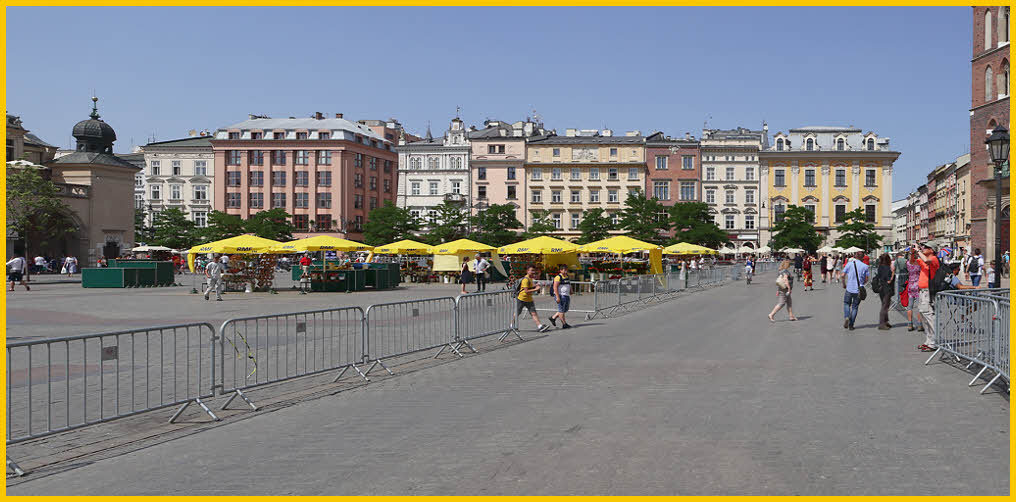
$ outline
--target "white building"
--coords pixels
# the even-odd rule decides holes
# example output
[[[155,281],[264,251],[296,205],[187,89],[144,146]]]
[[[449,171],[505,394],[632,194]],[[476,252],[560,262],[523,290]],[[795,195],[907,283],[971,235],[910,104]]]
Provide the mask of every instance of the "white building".
[[[892,239],[884,244],[896,249],[902,249],[906,247],[908,242],[907,237],[908,203],[907,198],[891,202],[891,209],[893,217],[892,226]]]
[[[764,123],[761,131],[740,127],[731,130],[703,129],[701,141],[702,187],[702,201],[709,205],[718,227],[726,232],[735,247],[744,246],[758,248],[766,243],[759,243],[759,228],[766,224],[766,213],[761,207],[759,151],[768,147],[768,126]]]
[[[471,197],[471,188],[469,164],[471,152],[470,142],[465,128],[461,119],[457,117],[452,120],[448,129],[443,137],[433,138],[429,126],[424,140],[406,143],[400,140],[400,145],[395,149],[398,153],[398,175],[397,206],[408,209],[417,217],[426,222],[437,216],[434,208],[446,200],[462,202],[466,211]]]
[[[143,197],[139,199],[136,181],[135,206],[147,209],[150,224],[152,214],[170,208],[180,209],[199,227],[207,226],[208,213],[213,209],[214,158],[209,136],[195,135],[187,138],[149,143],[143,147],[145,163],[142,189]]]

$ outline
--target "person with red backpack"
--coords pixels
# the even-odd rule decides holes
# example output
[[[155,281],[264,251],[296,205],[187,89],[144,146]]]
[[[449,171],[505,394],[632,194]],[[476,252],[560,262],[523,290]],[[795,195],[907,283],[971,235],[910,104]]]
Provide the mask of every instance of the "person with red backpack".
[[[918,264],[920,268],[920,274],[918,282],[919,294],[919,304],[918,308],[926,337],[925,343],[919,346],[918,349],[926,352],[935,350],[935,316],[932,303],[932,294],[930,287],[936,277],[940,264],[933,248],[926,244],[918,255]]]

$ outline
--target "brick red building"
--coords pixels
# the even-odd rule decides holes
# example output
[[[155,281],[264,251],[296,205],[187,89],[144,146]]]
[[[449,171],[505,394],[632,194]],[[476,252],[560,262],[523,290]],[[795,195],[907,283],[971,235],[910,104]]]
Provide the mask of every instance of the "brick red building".
[[[1005,6],[973,7],[972,107],[970,111],[971,235],[972,247],[979,248],[989,257],[994,257],[994,168],[984,142],[992,129],[998,125],[1009,126],[1009,7]],[[1009,249],[1008,222],[1008,178],[1005,178],[1003,190],[1003,251]]]
[[[701,201],[701,155],[698,141],[689,135],[684,138],[677,139],[666,136],[660,131],[646,137],[646,163],[647,167],[646,192],[648,196],[656,196],[665,205],[670,206],[677,202]]]
[[[389,131],[383,125],[354,123],[342,118],[342,113],[328,119],[319,113],[309,118],[274,119],[252,115],[248,120],[218,129],[212,141],[215,170],[215,209],[246,218],[262,210],[282,208],[292,215],[292,221],[298,232],[295,237],[300,238],[335,231],[343,237],[360,241],[368,212],[388,200],[394,201],[397,187],[397,155],[393,150],[396,142],[386,136],[397,137],[398,131]]]

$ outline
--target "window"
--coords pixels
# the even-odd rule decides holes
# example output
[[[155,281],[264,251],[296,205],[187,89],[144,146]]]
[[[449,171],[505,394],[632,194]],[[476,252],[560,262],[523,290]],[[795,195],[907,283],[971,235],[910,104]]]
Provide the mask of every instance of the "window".
[[[784,149],[784,140],[781,138],[776,140],[776,150],[779,151],[783,151]]]
[[[680,185],[680,199],[683,201],[691,201],[696,199],[696,185],[694,181],[682,181]]]
[[[745,204],[749,204],[754,205],[755,203],[755,191],[753,190],[746,190],[745,195]]]
[[[993,71],[990,65],[985,69],[984,80],[984,97],[986,103],[995,99],[993,92]]]
[[[255,165],[259,166],[263,165],[264,161],[264,151],[260,150],[254,150],[249,152],[248,156],[250,165]]]
[[[865,185],[871,187],[876,186],[876,169],[866,169],[865,174]]]
[[[328,192],[319,192],[316,194],[317,206],[319,208],[331,208],[332,200],[332,194]]]
[[[177,176],[181,174],[181,161],[171,161],[172,174]]]
[[[333,224],[332,220],[331,215],[327,214],[317,214],[315,220],[315,226],[317,230],[322,231],[326,231],[332,228]]]
[[[594,203],[599,203],[600,201],[600,191],[595,189],[589,191],[589,202]]]
[[[551,193],[551,202],[554,203],[558,203],[562,202],[561,194],[561,190],[552,190]]]
[[[415,220],[419,220],[421,215],[421,214],[420,210],[415,210],[415,209],[410,211],[411,217]]]
[[[228,139],[237,140],[235,139],[240,139],[240,132],[229,132],[228,135]]]
[[[736,228],[735,215],[731,214],[725,214],[725,229],[730,230]]]
[[[846,169],[836,169],[835,174],[835,178],[834,182],[835,186],[839,186],[841,187],[846,186]]]
[[[286,171],[272,171],[272,185],[281,187],[286,185]]]
[[[286,152],[281,150],[273,150],[272,153],[272,165],[285,165],[286,161]]]
[[[542,180],[542,169],[540,168],[533,168],[531,171],[531,180],[536,181]]]
[[[694,170],[694,156],[682,156],[682,170]]]
[[[460,194],[461,192],[461,181],[457,180],[452,180],[451,183],[451,193],[456,194]]]
[[[705,179],[708,181],[712,181],[716,179],[715,176],[715,168],[713,167],[707,167],[706,170],[706,175]]]
[[[377,161],[378,159],[374,157],[369,157],[369,169],[375,171],[377,170]],[[461,160],[459,159],[455,159],[458,160],[459,167],[461,167]]]
[[[552,151],[552,156],[556,158],[560,157],[560,148],[553,148]]]
[[[507,186],[507,194],[506,198],[509,200],[516,200],[517,198],[517,187],[513,185],[509,186]]]
[[[238,171],[227,171],[227,186],[240,186],[241,182],[241,173]]]
[[[639,168],[635,167],[632,167],[628,169],[628,178],[626,178],[630,181],[637,180],[639,179]]]
[[[553,213],[552,216],[552,221],[555,229],[561,229],[562,227],[561,214],[559,213]]]
[[[235,150],[227,151],[227,165],[240,165],[241,161],[241,156],[242,152]]]
[[[608,181],[615,181],[619,179],[618,174],[619,173],[618,168],[608,168]]]
[[[330,165],[331,163],[332,152],[328,150],[319,150],[317,153],[317,164],[322,165]]]
[[[378,204],[378,200],[377,197],[371,197],[370,196],[368,209],[371,210],[376,209]]]
[[[286,204],[286,194],[279,192],[272,192],[272,208],[285,208]]]
[[[876,222],[876,205],[872,204],[865,204],[865,221],[871,223]]]
[[[705,193],[706,203],[711,204],[715,204],[715,190],[706,190]]]
[[[613,158],[616,158],[618,154],[618,149],[616,148],[610,148],[609,151],[609,156]]]
[[[515,180],[516,178],[516,168],[514,167],[508,167],[507,170],[507,179],[510,180]]]
[[[486,168],[484,167],[478,167],[477,170],[477,179],[480,180],[486,180]]]
[[[813,151],[814,149],[814,139],[810,138],[806,140],[806,150],[809,151]]]
[[[531,193],[531,202],[536,203],[542,203],[542,190],[532,190]]]
[[[361,173],[355,173],[354,178],[354,188],[362,188],[363,184],[363,177]]]
[[[363,195],[359,194],[354,194],[354,208],[358,209],[363,208]]]
[[[618,225],[619,221],[619,217],[618,213],[610,213],[611,223],[613,225]]]
[[[990,8],[985,10],[984,21],[984,49],[987,50],[992,47],[992,36],[991,31],[992,21],[992,17]]]
[[[430,181],[429,184],[429,195],[438,195],[439,183],[436,181]]]
[[[775,222],[778,223],[783,221],[786,208],[786,206],[781,203],[774,206],[774,212]]]
[[[155,176],[161,175],[160,174],[161,161],[156,161],[152,160],[150,164],[151,170],[151,174]],[[8,155],[8,159],[12,157],[12,155]]]
[[[811,212],[812,221],[814,221],[815,216],[816,212],[816,205],[814,204],[806,204],[805,203],[804,208]]]
[[[254,140],[259,140],[263,139],[263,132],[251,132],[251,139]]]
[[[734,180],[736,176],[735,175],[735,167],[726,167],[725,174],[725,179],[728,180]]]
[[[608,198],[607,202],[610,203],[615,203],[619,202],[618,195],[618,191],[615,189],[612,189],[608,190]]]
[[[998,90],[999,94],[1003,96],[1009,96],[1009,66],[1007,61],[1003,61],[1000,72],[998,76],[999,83]]]
[[[846,210],[846,206],[842,204],[837,204],[835,207],[835,222],[840,223],[844,221],[845,217]]]
[[[135,209],[142,209],[144,206],[144,195],[139,193],[134,194],[135,204]]]
[[[505,147],[504,143],[499,145],[488,145],[488,154],[505,154]]]
[[[427,211],[427,215],[428,221],[433,222],[437,221],[437,211],[432,209]]]
[[[227,193],[227,208],[239,208],[241,205],[241,194],[237,193]]]
[[[670,181],[653,181],[653,196],[657,199],[664,201],[670,200]]]
[[[248,174],[248,184],[253,187],[259,187],[263,186],[263,171],[250,171]],[[235,186],[239,186],[239,182],[238,180]]]
[[[264,200],[263,193],[259,192],[250,192],[249,195],[249,204],[250,208],[260,209],[264,207]],[[241,194],[237,194],[237,205],[234,207],[239,207],[239,195]]]
[[[575,203],[581,203],[581,191],[579,190],[571,190],[570,193],[570,202]]]
[[[422,166],[422,161],[420,158],[416,157],[412,157],[410,160],[410,168],[413,169],[420,169]]]
[[[300,140],[304,140],[308,139],[308,133],[306,132],[297,132],[296,135],[296,139]]]
[[[805,169],[805,175],[804,186],[812,187],[816,185],[815,173],[815,169]]]
[[[369,185],[368,185],[370,190],[376,190],[377,188],[377,177],[372,175],[369,179]]]
[[[411,183],[411,195],[420,195],[420,192],[421,186],[420,182],[415,181]]]
[[[725,204],[735,204],[735,191],[733,190],[726,190],[725,193]]]
[[[428,160],[428,168],[434,170],[438,169],[439,167],[439,159],[436,157],[429,157]]]
[[[561,180],[562,178],[562,172],[561,168],[552,168],[551,173],[551,180]]]
[[[482,200],[487,198],[487,188],[485,185],[481,185],[477,187],[477,198]]]
[[[841,151],[845,150],[845,141],[843,138],[839,138],[838,140],[837,138],[837,150]]]
[[[570,179],[573,180],[581,180],[581,169],[579,168],[571,168],[570,175]]]
[[[363,166],[363,154],[359,153],[356,153],[354,157],[354,167],[358,168],[362,168]]]
[[[391,193],[391,180],[389,179],[384,179],[383,182],[383,189],[385,193]]]
[[[296,171],[295,173],[294,186],[301,187],[305,187],[309,185],[309,171]]]
[[[292,224],[294,228],[302,230],[309,228],[309,215],[292,215]]]
[[[744,229],[751,230],[755,229],[755,216],[751,214],[745,214],[744,217]]]
[[[329,171],[317,171],[317,186],[330,186],[332,179],[332,173]]]
[[[581,214],[577,212],[573,212],[570,216],[571,221],[570,228],[574,229],[578,229],[580,222],[580,220]]]
[[[294,207],[299,208],[307,208],[309,205],[309,194],[305,192],[294,193]]]
[[[192,213],[192,220],[195,224],[196,227],[201,228],[207,227],[207,212],[202,211],[200,212],[196,212]]]
[[[600,178],[600,172],[599,168],[595,167],[589,169],[589,180],[594,181],[598,181]]]
[[[329,140],[330,138],[330,132],[324,131],[326,132],[319,132],[319,139],[322,140]]]
[[[665,155],[656,155],[655,160],[656,170],[668,170],[668,157]]]
[[[273,139],[280,140],[285,139],[285,133],[283,132],[274,132],[273,135]]]
[[[161,184],[152,184],[150,188],[151,199],[156,200],[161,200]]]
[[[785,181],[785,169],[774,169],[774,185],[781,187],[786,186]]]
[[[874,138],[869,138],[867,141],[867,150],[870,151],[874,151],[875,149],[875,143]]]
[[[383,166],[383,171],[387,173],[390,173],[392,169],[392,161],[388,160],[385,160]]]
[[[200,201],[204,201],[208,200],[208,185],[193,185],[193,199]]]
[[[203,176],[207,175],[207,162],[203,160],[199,160],[194,162],[195,170],[195,175],[199,176]]]

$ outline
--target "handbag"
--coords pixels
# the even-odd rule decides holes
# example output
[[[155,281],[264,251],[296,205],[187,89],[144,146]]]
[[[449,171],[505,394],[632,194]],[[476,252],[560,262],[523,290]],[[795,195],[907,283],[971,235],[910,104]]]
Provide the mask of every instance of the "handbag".
[[[865,287],[860,284],[859,275],[857,271],[856,260],[853,264],[854,266],[855,276],[858,286],[858,293],[859,301],[864,301],[867,296],[867,291]]]
[[[789,289],[789,282],[786,275],[781,273],[777,277],[776,282],[780,291],[785,291]]]
[[[899,304],[904,307],[909,307],[909,295],[906,287],[904,290],[900,292],[899,297]]]

